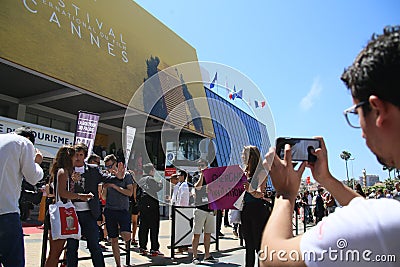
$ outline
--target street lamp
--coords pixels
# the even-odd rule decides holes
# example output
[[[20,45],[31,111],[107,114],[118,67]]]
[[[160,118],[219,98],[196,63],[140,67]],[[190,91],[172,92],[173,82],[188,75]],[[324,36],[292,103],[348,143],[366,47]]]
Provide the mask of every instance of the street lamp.
[[[366,173],[365,167],[362,171],[363,177],[364,188],[366,188],[367,184],[366,186],[366,176],[367,178]]]

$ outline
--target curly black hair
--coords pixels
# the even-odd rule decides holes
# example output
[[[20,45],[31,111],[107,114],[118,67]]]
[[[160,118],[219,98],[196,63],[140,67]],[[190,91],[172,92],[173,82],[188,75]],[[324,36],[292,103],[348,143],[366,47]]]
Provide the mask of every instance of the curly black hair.
[[[382,35],[374,34],[368,44],[359,54],[352,65],[345,70],[340,78],[351,91],[352,97],[360,101],[368,101],[370,95],[374,95],[399,107],[400,107],[400,25],[395,26],[389,26],[385,27]]]

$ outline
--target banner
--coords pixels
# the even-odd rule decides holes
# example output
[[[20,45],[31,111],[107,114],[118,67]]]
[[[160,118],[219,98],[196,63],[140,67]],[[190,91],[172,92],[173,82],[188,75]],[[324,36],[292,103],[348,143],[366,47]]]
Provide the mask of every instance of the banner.
[[[236,209],[233,205],[240,196],[244,190],[243,184],[246,180],[246,177],[242,169],[237,165],[232,165],[234,166],[229,166],[213,168],[209,168],[202,171],[207,185],[208,198],[209,204],[209,208],[213,210],[232,209]]]
[[[99,114],[92,113],[84,111],[79,111],[78,114],[76,129],[75,133],[74,144],[81,143],[85,143],[88,147],[88,157],[91,155],[93,148],[97,130],[99,118]]]
[[[136,128],[130,126],[126,126],[126,143],[125,160],[125,166],[128,166],[128,164],[134,139],[136,131]]]

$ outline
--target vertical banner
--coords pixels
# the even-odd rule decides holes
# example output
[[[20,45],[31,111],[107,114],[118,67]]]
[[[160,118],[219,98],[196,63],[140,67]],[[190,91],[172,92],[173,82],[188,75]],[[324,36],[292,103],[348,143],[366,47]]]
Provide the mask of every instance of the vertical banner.
[[[239,165],[233,165],[224,167],[208,168],[203,171],[204,178],[207,184],[208,199],[209,203],[209,208],[213,210],[232,209],[236,209],[233,205],[241,195],[244,190],[243,184],[246,180],[246,177],[243,171]]]
[[[74,144],[81,143],[85,143],[88,147],[88,157],[91,155],[93,148],[97,130],[99,118],[99,114],[87,112],[85,111],[79,111],[78,114],[76,129],[75,133]]]
[[[136,131],[136,128],[130,126],[126,126],[126,143],[125,160],[125,165],[127,168],[129,160],[133,144]]]

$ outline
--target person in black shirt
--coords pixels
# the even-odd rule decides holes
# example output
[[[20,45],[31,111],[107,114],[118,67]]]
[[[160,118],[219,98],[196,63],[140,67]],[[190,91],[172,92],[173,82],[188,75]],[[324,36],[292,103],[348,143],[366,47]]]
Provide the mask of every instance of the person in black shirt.
[[[160,223],[159,202],[157,194],[162,188],[162,183],[157,181],[154,179],[155,171],[153,164],[149,163],[143,165],[143,170],[144,174],[142,178],[137,182],[142,191],[140,198],[138,202],[139,209],[141,216],[141,221],[139,229],[139,240],[140,252],[143,256],[148,254],[146,246],[147,246],[149,231],[150,235],[151,247],[150,254],[153,256],[164,255],[159,250],[160,245],[159,244],[158,239]]]

